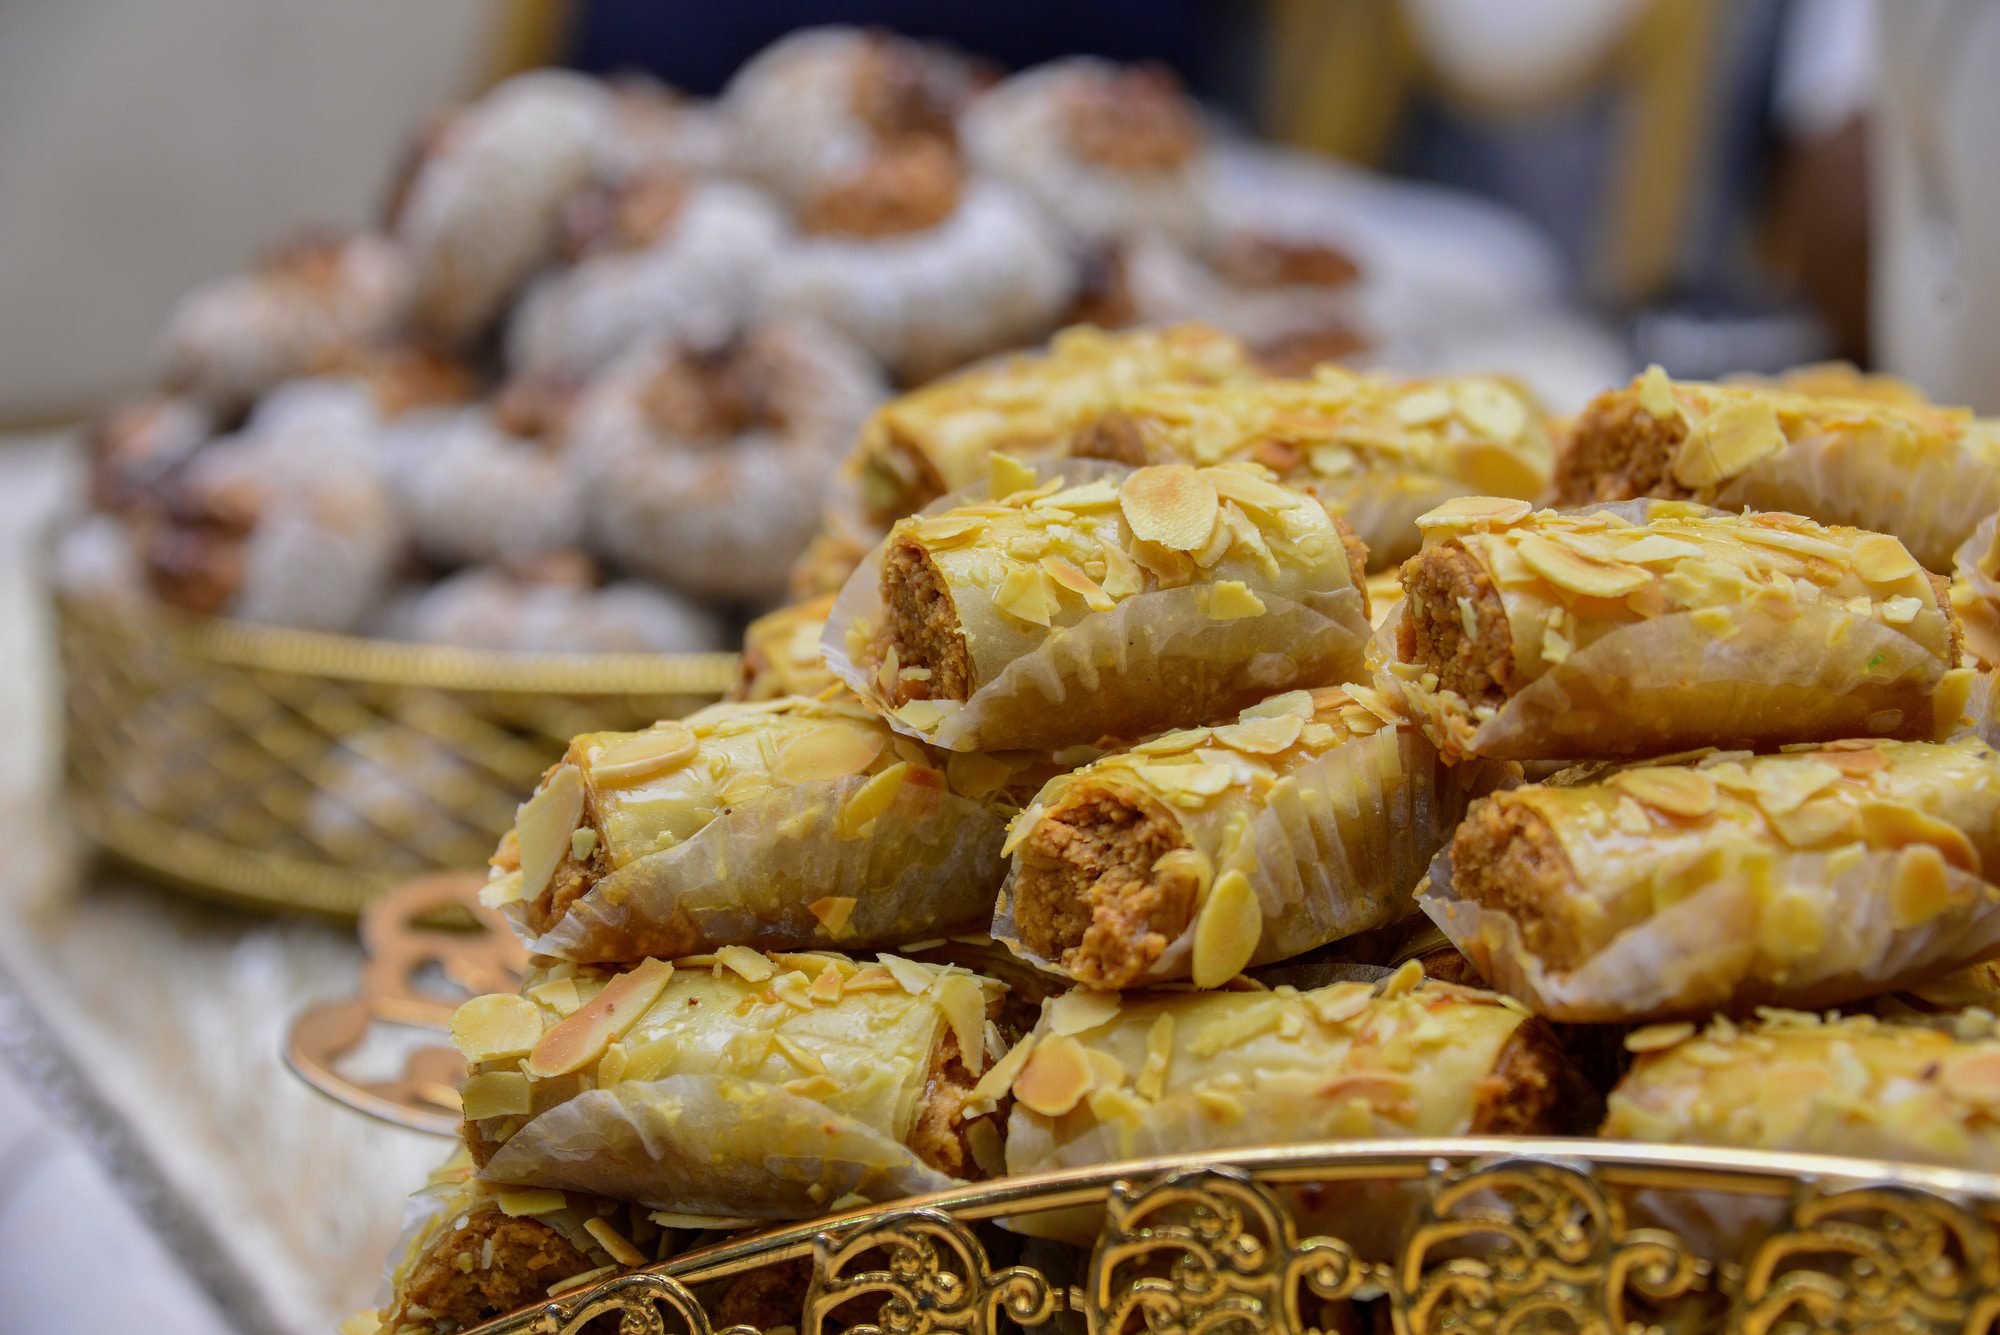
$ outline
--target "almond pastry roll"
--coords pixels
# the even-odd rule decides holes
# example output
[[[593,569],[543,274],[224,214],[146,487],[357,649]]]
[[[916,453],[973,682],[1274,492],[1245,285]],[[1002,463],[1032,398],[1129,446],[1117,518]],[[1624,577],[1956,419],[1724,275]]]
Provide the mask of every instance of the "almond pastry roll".
[[[860,1200],[884,1201],[1000,1170],[999,1104],[968,1115],[972,1087],[1006,1044],[990,1021],[1005,989],[988,978],[892,956],[872,965],[829,954],[771,955],[732,945],[717,954],[672,962],[650,957],[625,973],[562,964],[530,978],[523,994],[477,997],[455,1013],[451,1029],[473,1072],[463,1087],[465,1138],[483,1179],[607,1195],[689,1215],[742,1219],[806,1218]]]
[[[744,631],[741,676],[730,697],[733,701],[761,701],[786,696],[818,696],[830,689],[845,689],[825,664],[820,643],[835,596],[826,592],[768,613],[752,621]]]
[[[1405,606],[1386,673],[1445,753],[1526,760],[1634,757],[1716,743],[1755,747],[1851,736],[1927,739],[1958,710],[1941,707],[1938,693],[1959,660],[1960,636],[1940,580],[1926,573],[1897,538],[1776,513],[1721,515],[1673,503],[1644,503],[1577,514],[1539,511],[1518,500],[1464,497],[1423,516],[1424,546],[1403,568]]]
[[[1209,468],[1171,465],[1129,470],[1110,464],[1073,462],[1045,481],[1006,456],[995,457],[993,499],[899,522],[871,564],[855,572],[826,631],[829,664],[850,686],[887,712],[899,728],[955,751],[1012,747],[1052,750],[1109,736],[1135,736],[1231,715],[1274,691],[1356,676],[1369,630],[1361,575],[1366,555],[1345,525],[1310,498],[1275,485],[1256,465]]]
[[[1971,737],[1947,743],[1848,741],[1760,756],[1715,751],[1690,760],[1571,772],[1558,781],[1502,791],[1475,803],[1422,892],[1423,907],[1488,979],[1551,1017],[1569,1020],[1626,1020],[1763,1004],[1825,1006],[1897,990],[2000,952],[2000,893],[1986,869],[2000,864],[2000,755]]]
[[[1949,570],[1953,552],[2000,503],[2000,432],[1963,409],[1871,398],[1836,398],[1757,387],[1671,380],[1655,366],[1627,387],[1602,393],[1577,419],[1556,475],[1556,503],[1570,505],[1644,497],[1686,498],[1728,509],[1786,510],[1895,535],[1930,570]]]
[[[494,879],[483,893],[488,903],[505,909],[536,953],[578,960],[626,960],[647,954],[680,955],[736,943],[772,947],[890,945],[986,924],[1005,865],[1000,853],[1006,822],[1042,775],[1006,756],[947,757],[899,735],[857,702],[786,697],[755,704],[722,704],[637,732],[580,735],[525,805],[494,858]]]
[[[1639,1059],[1611,1093],[1601,1135],[1620,1139],[1846,1155],[1987,1171],[2000,1170],[2000,1040],[1989,1033],[1963,1037],[1921,1026],[1885,1023],[1869,1017],[1823,1018],[1814,1014],[1773,1011],[1746,1025],[1718,1019],[1698,1034],[1690,1024],[1657,1025],[1636,1031],[1627,1040]]]
[[[994,933],[1036,962],[1089,986],[1119,988],[1190,976],[1198,987],[1217,987],[1250,965],[1269,964],[1414,914],[1410,890],[1464,813],[1468,799],[1498,781],[1498,765],[1445,766],[1419,732],[1370,687],[1350,686],[1279,695],[1247,709],[1234,724],[1169,733],[1052,780],[1013,824],[1013,868],[997,909]]]

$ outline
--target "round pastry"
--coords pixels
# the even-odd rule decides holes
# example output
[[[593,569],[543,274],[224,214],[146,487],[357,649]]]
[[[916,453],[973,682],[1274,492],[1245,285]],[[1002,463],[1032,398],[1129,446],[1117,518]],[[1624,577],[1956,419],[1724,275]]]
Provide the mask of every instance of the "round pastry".
[[[171,387],[227,410],[242,405],[284,379],[326,369],[353,347],[385,338],[404,316],[410,296],[409,270],[393,241],[361,233],[350,237],[306,235],[271,252],[255,269],[205,285],[184,296],[170,318],[162,343],[163,380]]]
[[[608,119],[598,150],[598,171],[604,180],[617,183],[661,172],[707,175],[723,171],[730,157],[727,121],[718,107],[686,96],[669,86],[644,77],[627,77],[613,81]]]
[[[392,598],[375,626],[386,637],[426,643],[511,652],[569,654],[702,652],[722,648],[727,638],[720,621],[705,608],[643,583],[624,581],[597,588],[591,561],[572,551],[515,568],[476,565],[431,586],[411,590]]]
[[[416,319],[431,333],[459,342],[476,338],[520,284],[549,257],[558,239],[564,202],[593,178],[596,152],[609,114],[606,90],[594,80],[564,71],[538,70],[508,80],[474,104],[447,117],[423,145],[394,207],[391,226],[406,248],[413,269]]]
[[[963,143],[974,167],[1012,181],[1088,246],[1104,245],[1156,231],[1189,245],[1203,242],[1214,224],[1208,203],[1202,114],[1169,71],[1159,67],[1124,68],[1095,58],[1077,57],[1051,62],[1010,77],[976,98],[962,120]]]
[[[462,404],[472,397],[477,386],[464,366],[436,352],[412,346],[391,345],[369,349],[347,360],[335,373],[283,383],[262,397],[252,409],[245,426],[246,433],[287,440],[286,449],[347,449],[359,465],[380,473],[385,465],[383,445],[386,426],[414,410]]]
[[[384,468],[418,552],[445,566],[492,560],[522,560],[576,546],[583,535],[583,492],[577,469],[564,448],[563,428],[574,397],[568,390],[546,381],[516,380],[488,403],[465,407],[413,411],[388,430],[383,441]]]
[[[114,513],[127,513],[140,505],[214,435],[213,417],[205,408],[185,398],[157,396],[118,408],[92,423],[85,436],[89,475],[89,498],[93,508]]]
[[[137,544],[152,592],[163,602],[190,612],[327,631],[352,629],[381,596],[403,542],[388,492],[369,469],[354,467],[355,453],[342,446],[305,446],[288,432],[266,430],[218,440],[194,457],[160,499],[159,512],[142,514],[136,522]]]
[[[578,414],[570,443],[586,485],[594,540],[630,568],[699,596],[767,601],[783,591],[787,571],[817,527],[822,490],[860,424],[885,392],[876,369],[857,349],[827,330],[795,321],[755,325],[738,339],[706,351],[660,343],[634,352],[593,386]]]
[[[587,232],[577,264],[536,281],[511,319],[508,337],[509,362],[516,373],[581,379],[608,364],[620,353],[653,336],[707,344],[723,340],[752,313],[785,224],[774,207],[747,186],[725,182],[692,183],[683,178],[656,174],[636,179],[573,213],[591,215],[578,221]]]
[[[776,42],[744,65],[731,80],[721,102],[733,135],[733,167],[796,205],[857,174],[885,147],[915,139],[954,143],[957,117],[980,80],[974,65],[940,46],[853,27],[831,26],[798,31]]]
[[[1020,195],[994,182],[967,178],[957,157],[935,140],[917,140],[880,152],[859,174],[809,200],[799,216],[804,236],[779,254],[772,269],[769,305],[777,312],[815,317],[849,334],[907,382],[922,381],[987,353],[1037,340],[1050,331],[1071,296],[1075,271],[1061,236]]]

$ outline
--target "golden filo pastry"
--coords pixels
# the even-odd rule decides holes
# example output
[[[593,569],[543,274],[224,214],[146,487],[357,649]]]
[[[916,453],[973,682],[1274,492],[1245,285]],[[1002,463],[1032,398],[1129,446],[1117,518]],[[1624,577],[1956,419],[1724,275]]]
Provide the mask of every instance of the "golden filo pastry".
[[[1269,964],[1414,914],[1410,890],[1464,813],[1469,799],[1499,783],[1505,771],[1494,764],[1445,766],[1418,730],[1371,687],[1351,685],[1285,693],[1249,707],[1232,724],[1174,731],[1052,779],[1014,822],[1009,839],[1013,865],[996,910],[993,934],[1035,962],[1092,987],[1124,988],[1183,978],[1216,987],[1251,965]]]
[[[1571,506],[1644,497],[1690,499],[1728,509],[1783,510],[1896,535],[1922,564],[1935,571],[1949,571],[1953,553],[1981,520],[2000,507],[2000,433],[1965,410],[1905,400],[1857,384],[1861,398],[1767,387],[1672,380],[1654,366],[1627,386],[1601,394],[1576,420],[1556,472],[1555,503]],[[1826,388],[1825,380],[1808,381],[1808,390]]]
[[[1044,477],[1006,456],[996,456],[991,498],[899,521],[877,554],[851,577],[829,620],[825,643],[830,668],[899,728],[950,750],[1029,748],[1051,751],[1109,736],[1131,737],[1226,717],[1275,691],[1357,677],[1370,631],[1361,576],[1366,556],[1345,525],[1310,498],[1277,485],[1253,463],[1205,469],[1171,464],[1132,470],[1108,463],[1069,461]]]
[[[1825,1006],[1894,991],[2000,953],[2000,889],[1989,877],[2000,861],[2000,756],[1975,737],[1945,743],[1853,740],[1760,755],[1718,751],[1674,762],[1592,769],[1490,795],[1476,802],[1419,893],[1425,910],[1488,980],[1554,1019],[1635,1020],[1757,1005]]]
[[[1629,1035],[1628,1045],[1641,1050],[1633,1067],[1612,1090],[1601,1134],[1608,1138],[1848,1155],[1988,1171],[2000,1170],[2000,1036],[1884,1022],[1864,1015],[1842,1018],[1771,1010],[1748,1024],[1718,1019],[1696,1034],[1693,1024],[1654,1025]]]
[[[1927,739],[1956,725],[1970,675],[1957,673],[1961,637],[1941,581],[1925,571],[1896,538],[1773,512],[1726,516],[1677,502],[1640,502],[1577,513],[1536,510],[1518,500],[1463,497],[1423,516],[1424,546],[1403,568],[1404,603],[1391,658],[1381,670],[1447,755],[1543,760],[1639,757],[1723,742],[1748,747],[1855,736]]]
[[[483,899],[507,914],[537,954],[584,961],[615,961],[743,944],[768,948],[891,945],[986,924],[1005,865],[1000,853],[1007,821],[1046,776],[1030,758],[944,755],[898,734],[852,699],[784,698],[714,706],[636,733],[584,733],[544,778],[498,849]]]
[[[1353,528],[1377,568],[1399,563],[1420,546],[1416,518],[1455,496],[1482,494],[1536,500],[1548,487],[1554,455],[1545,412],[1529,392],[1508,380],[1480,375],[1409,381],[1322,364],[1309,378],[1135,384],[1112,393],[1105,408],[1081,421],[1071,446],[1073,453],[1134,464],[1181,462],[1204,466],[1246,458],[1271,469],[1282,483],[1311,492]]]
[[[462,1091],[467,1143],[484,1179],[608,1195],[688,1215],[738,1219],[803,1218],[861,1200],[885,1200],[987,1175],[1000,1167],[999,1106],[967,1116],[971,1088],[1007,1044],[996,1024],[1002,985],[959,968],[933,966],[894,956],[869,964],[829,954],[771,955],[732,945],[710,956],[668,961],[652,957],[623,972],[563,964],[529,976],[522,994],[477,997],[453,1015],[452,1034],[472,1069]]]
[[[759,701],[794,695],[813,696],[841,687],[837,678],[826,668],[819,644],[835,597],[830,591],[792,603],[756,618],[745,628],[740,680],[730,695],[734,701]]]

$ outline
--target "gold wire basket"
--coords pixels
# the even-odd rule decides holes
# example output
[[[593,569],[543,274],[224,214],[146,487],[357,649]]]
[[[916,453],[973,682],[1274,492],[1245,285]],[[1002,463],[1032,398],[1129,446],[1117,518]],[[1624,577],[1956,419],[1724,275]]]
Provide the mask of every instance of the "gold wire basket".
[[[1248,1335],[1258,1332],[1559,1332],[1616,1335],[1645,1331],[1984,1333],[2000,1319],[2000,1177],[1870,1161],[1602,1142],[1492,1139],[1329,1143],[1143,1161],[989,1182],[885,1207],[867,1208],[704,1248],[654,1267],[576,1289],[478,1328],[479,1335],[715,1334],[714,1294],[731,1279],[761,1270],[786,1297],[763,1333],[832,1331],[972,1335],[1018,1329],[1110,1335],[1131,1331]],[[1004,1218],[1027,1227],[1082,1210],[1099,1223],[1088,1252],[1028,1242],[983,1222]]]
[[[577,732],[638,727],[710,703],[734,682],[738,659],[730,654],[534,656],[402,644],[188,616],[165,609],[115,607],[56,591],[53,596],[66,719],[65,777],[70,806],[86,838],[120,862],[182,888],[256,906],[353,915],[376,893],[416,873],[481,866],[512,821],[516,805]]]

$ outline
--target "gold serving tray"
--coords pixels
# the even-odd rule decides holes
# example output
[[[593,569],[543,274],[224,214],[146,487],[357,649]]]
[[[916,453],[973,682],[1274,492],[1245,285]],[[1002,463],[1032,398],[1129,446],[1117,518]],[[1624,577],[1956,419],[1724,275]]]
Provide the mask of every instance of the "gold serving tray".
[[[52,606],[63,675],[66,795],[81,830],[102,851],[149,876],[198,893],[256,906],[353,916],[378,892],[417,873],[481,866],[511,822],[516,805],[578,732],[639,727],[710,703],[733,684],[739,663],[733,654],[536,656],[402,644],[190,616],[165,609],[112,607],[55,591]]]

